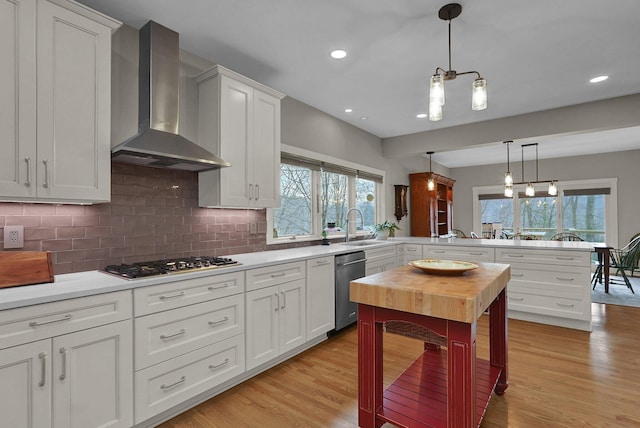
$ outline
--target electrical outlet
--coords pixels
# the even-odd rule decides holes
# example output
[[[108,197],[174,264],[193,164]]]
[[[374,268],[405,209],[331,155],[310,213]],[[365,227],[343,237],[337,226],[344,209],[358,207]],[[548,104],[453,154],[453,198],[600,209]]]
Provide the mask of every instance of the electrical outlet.
[[[24,247],[24,226],[4,226],[4,249],[20,248]]]

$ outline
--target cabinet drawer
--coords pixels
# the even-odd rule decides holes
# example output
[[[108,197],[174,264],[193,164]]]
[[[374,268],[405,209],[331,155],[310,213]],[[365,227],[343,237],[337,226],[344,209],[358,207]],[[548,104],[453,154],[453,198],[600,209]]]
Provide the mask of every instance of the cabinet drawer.
[[[284,283],[300,279],[306,278],[305,261],[288,263],[249,270],[246,271],[246,290],[250,291]]]
[[[428,258],[443,259],[464,261],[473,262],[488,262],[493,263],[495,256],[494,248],[478,247],[451,246],[423,245],[423,257]]]
[[[135,373],[135,422],[139,423],[157,414],[183,402],[244,372],[245,367],[244,352],[244,334],[233,337],[159,364]]]
[[[369,249],[365,250],[365,256],[367,260],[367,265],[374,263],[381,260],[387,261],[391,259],[395,261],[396,255],[396,245],[390,245],[390,246],[379,248]]]
[[[26,307],[0,311],[0,349],[21,344],[115,322],[131,318],[132,308],[130,291],[120,291],[36,305]]]
[[[516,262],[525,263],[554,265],[573,266],[590,266],[590,262],[591,252],[585,252],[553,250],[539,249],[541,250],[527,249],[506,249],[500,248],[496,250],[496,262],[501,263],[512,263]]]
[[[511,280],[508,286],[513,290],[520,290],[533,292],[533,290],[540,290],[540,293],[555,295],[559,293],[569,293],[575,296],[589,295],[590,273],[589,269],[585,268],[550,266],[544,270],[534,269],[528,268],[519,264],[511,264]]]
[[[180,281],[159,285],[140,288],[134,290],[134,310],[135,316],[140,316],[185,306],[244,292],[244,272],[230,273]]]
[[[558,317],[590,321],[590,297],[582,299],[539,295],[515,291],[513,289],[508,290],[507,299],[508,310],[511,310]]]
[[[224,298],[146,316],[135,319],[135,335],[136,339],[135,358],[135,368],[138,370],[194,350],[244,332],[244,295],[235,295]]]

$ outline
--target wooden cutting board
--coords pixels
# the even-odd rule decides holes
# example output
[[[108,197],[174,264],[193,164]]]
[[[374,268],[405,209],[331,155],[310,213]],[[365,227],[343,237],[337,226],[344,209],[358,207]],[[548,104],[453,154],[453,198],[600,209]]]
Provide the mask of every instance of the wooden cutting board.
[[[47,252],[23,251],[0,251],[0,288],[54,282],[54,277],[51,257],[51,253]]]

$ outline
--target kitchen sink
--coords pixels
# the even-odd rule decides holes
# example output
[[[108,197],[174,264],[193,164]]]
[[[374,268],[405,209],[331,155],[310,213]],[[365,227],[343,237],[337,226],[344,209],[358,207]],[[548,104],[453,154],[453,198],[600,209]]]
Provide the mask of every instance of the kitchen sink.
[[[381,242],[361,241],[352,241],[354,242],[349,242],[341,243],[344,245],[358,247],[374,245],[381,244]]]

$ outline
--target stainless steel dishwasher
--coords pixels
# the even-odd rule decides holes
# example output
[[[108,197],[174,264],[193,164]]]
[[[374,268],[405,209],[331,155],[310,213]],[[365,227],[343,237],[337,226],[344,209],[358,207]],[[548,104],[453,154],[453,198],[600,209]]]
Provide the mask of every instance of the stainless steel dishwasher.
[[[335,329],[338,331],[357,321],[357,303],[350,301],[349,296],[349,284],[351,280],[354,280],[365,276],[365,266],[366,260],[364,251],[358,251],[356,252],[335,256],[335,300],[336,298],[335,307]]]

